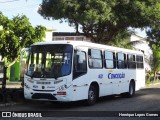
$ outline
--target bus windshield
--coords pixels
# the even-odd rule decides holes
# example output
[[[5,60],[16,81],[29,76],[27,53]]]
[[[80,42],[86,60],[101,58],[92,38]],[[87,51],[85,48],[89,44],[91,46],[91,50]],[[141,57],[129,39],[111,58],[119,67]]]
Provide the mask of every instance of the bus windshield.
[[[70,74],[71,73],[72,57],[73,47],[70,45],[60,44],[54,44],[50,45],[39,45],[31,46],[29,52],[27,63],[27,70],[26,75],[31,76],[29,77],[40,78],[55,78],[65,76]]]

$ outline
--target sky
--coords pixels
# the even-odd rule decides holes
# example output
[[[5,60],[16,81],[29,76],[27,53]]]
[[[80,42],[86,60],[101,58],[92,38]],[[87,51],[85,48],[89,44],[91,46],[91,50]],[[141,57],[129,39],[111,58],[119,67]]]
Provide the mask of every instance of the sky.
[[[69,27],[67,23],[61,23],[57,20],[48,20],[44,19],[41,15],[40,16],[37,12],[39,5],[40,4],[42,3],[42,0],[0,0],[0,11],[6,16],[10,19],[12,19],[14,15],[15,16],[19,14],[20,15],[26,15],[29,19],[29,20],[33,26],[39,25],[43,25],[44,26],[48,29],[52,29],[56,31],[57,32],[75,32],[74,28],[73,27]],[[146,37],[146,36],[145,32],[140,30],[141,29],[136,29],[136,34],[142,36],[142,37]]]
[[[0,10],[3,14],[4,15],[8,17],[10,19],[12,19],[14,15],[15,16],[19,14],[20,15],[26,15],[29,19],[32,25],[34,26],[38,25],[42,25],[46,27],[48,29],[53,29],[57,31],[55,32],[67,32],[65,31],[73,32],[75,31],[73,27],[69,27],[67,23],[59,24],[61,23],[57,20],[47,20],[42,17],[42,16],[37,13],[37,11],[40,3],[41,5],[42,1],[43,0],[0,0]]]

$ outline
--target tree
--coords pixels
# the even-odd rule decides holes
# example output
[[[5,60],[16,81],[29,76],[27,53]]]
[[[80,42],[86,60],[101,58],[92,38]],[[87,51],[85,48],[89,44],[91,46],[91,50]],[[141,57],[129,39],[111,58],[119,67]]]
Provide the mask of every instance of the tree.
[[[154,81],[156,78],[157,72],[159,72],[160,70],[160,27],[159,23],[155,23],[150,29],[148,29],[147,33],[149,44],[152,50],[152,52],[151,65],[153,70],[154,76]]]
[[[1,13],[0,14],[0,26],[2,26],[2,30],[0,30],[0,54],[2,57],[2,59],[7,58],[6,68],[7,67],[9,67],[16,62],[16,61],[19,57],[21,49],[27,47],[28,47],[32,44],[39,41],[42,41],[42,38],[45,37],[45,32],[46,28],[42,26],[37,26],[34,28],[29,21],[29,20],[25,15],[19,16],[19,15],[12,18],[14,19],[11,20],[6,17]]]
[[[136,43],[132,43],[134,42],[130,41],[131,34],[135,33],[132,31],[127,30],[122,32],[121,32],[117,35],[116,36],[114,39],[114,41],[108,41],[110,42],[106,41],[107,42],[109,43],[105,43],[112,46],[114,46],[128,49],[133,49],[133,47]],[[140,42],[136,42],[138,43]]]
[[[160,20],[160,0],[107,0],[43,0],[38,12],[41,15],[45,18],[48,19],[52,18],[54,20],[58,20],[67,21],[70,25],[75,26],[78,35],[79,31],[79,26],[81,26],[81,28],[84,33],[87,37],[90,37],[93,42],[99,42],[97,43],[108,42],[112,41],[121,33],[122,33],[128,29],[128,27],[138,28],[142,28],[143,29],[150,26],[156,22]]]
[[[160,44],[152,44],[151,49],[152,47],[152,52],[153,52],[151,60],[152,69],[154,74],[154,80],[156,80],[157,71],[158,73],[160,70]]]

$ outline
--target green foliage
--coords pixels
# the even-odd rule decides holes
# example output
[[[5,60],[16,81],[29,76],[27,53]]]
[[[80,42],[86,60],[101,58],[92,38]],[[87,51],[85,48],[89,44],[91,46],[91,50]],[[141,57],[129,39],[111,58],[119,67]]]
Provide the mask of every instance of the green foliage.
[[[156,24],[152,25],[150,29],[148,29],[147,33],[146,31],[148,38],[148,40],[151,47],[153,44],[159,44],[160,40],[160,24],[158,23],[154,23]]]
[[[6,57],[8,62],[8,63],[12,62],[16,60],[20,54],[21,49],[27,47],[32,44],[39,41],[42,41],[42,38],[45,37],[45,32],[46,28],[42,26],[37,26],[34,28],[29,21],[29,19],[25,16],[24,15],[20,16],[19,15],[12,18],[14,19],[11,20],[6,17],[1,13],[0,14],[0,26],[4,27],[2,28],[4,29],[0,30],[0,54],[2,57],[2,59]]]
[[[110,43],[105,43],[112,46],[114,46],[123,48],[132,49],[133,47],[133,45],[131,41],[130,42],[130,37],[133,32],[131,31],[126,30],[126,31],[121,32],[115,37],[113,41],[108,42]]]
[[[150,30],[149,28],[147,32],[149,44],[152,50],[153,54],[152,53],[151,64],[152,68],[154,72],[154,79],[156,79],[157,72],[159,72],[160,70],[160,25],[157,21],[157,23],[155,23],[151,26]]]
[[[60,19],[68,22],[70,25],[75,26],[77,32],[78,34],[78,27],[81,26],[82,30],[85,34],[86,36],[90,37],[93,42],[103,43],[107,43],[111,41],[114,41],[117,36],[127,30],[128,27],[139,28],[145,28],[150,26],[156,22],[160,21],[160,0],[106,0],[43,0],[39,10],[39,12],[43,17],[47,19],[51,19],[55,20]]]
[[[146,82],[145,80],[146,86],[150,86],[148,85],[153,84],[160,83],[160,76],[158,74],[155,78],[154,73],[154,71],[153,70],[147,71],[146,72],[146,79],[145,77]]]
[[[158,72],[160,69],[160,46],[158,44],[154,44],[151,46],[153,54],[152,57],[152,66],[153,68],[152,69],[156,72]]]

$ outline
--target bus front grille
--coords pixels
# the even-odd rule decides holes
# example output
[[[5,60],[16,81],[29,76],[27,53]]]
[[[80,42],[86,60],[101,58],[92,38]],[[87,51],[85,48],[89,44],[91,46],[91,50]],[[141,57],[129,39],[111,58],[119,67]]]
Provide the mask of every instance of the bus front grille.
[[[51,94],[43,93],[36,93],[32,95],[32,99],[46,99],[53,100],[57,100],[56,97]]]
[[[39,90],[33,89],[33,91],[41,91],[50,92],[54,92],[56,90]]]

